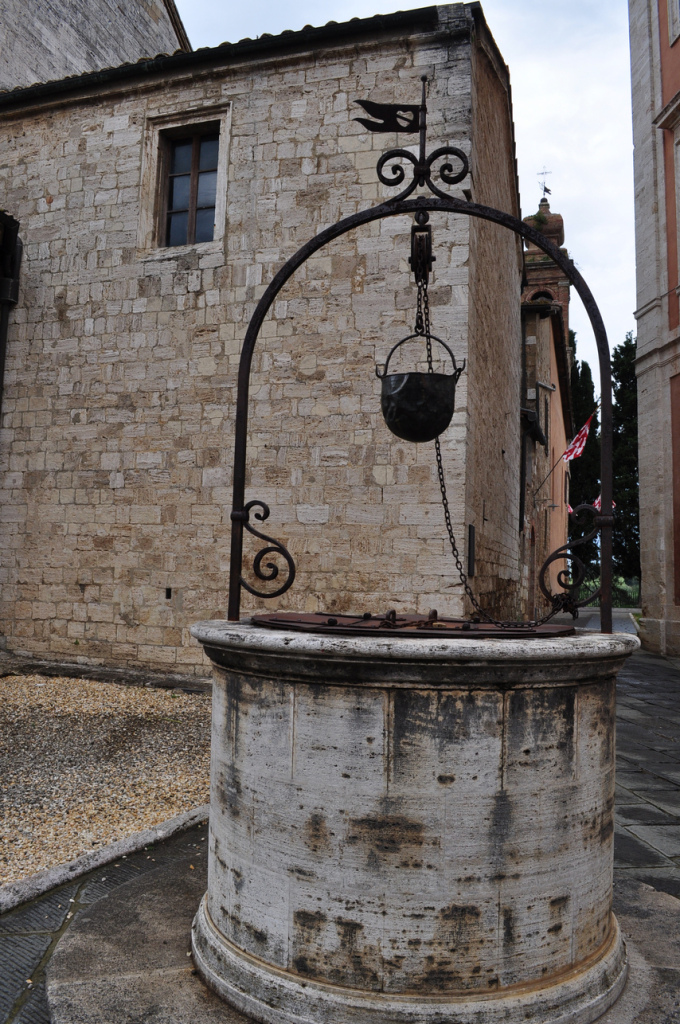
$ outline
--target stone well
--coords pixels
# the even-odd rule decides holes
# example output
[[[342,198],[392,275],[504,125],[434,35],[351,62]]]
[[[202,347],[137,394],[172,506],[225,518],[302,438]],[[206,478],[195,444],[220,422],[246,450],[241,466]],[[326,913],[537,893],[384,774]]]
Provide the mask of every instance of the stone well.
[[[549,640],[451,640],[323,636],[217,621],[198,624],[192,631],[214,663],[209,883],[193,926],[193,953],[200,975],[229,1003],[258,1021],[325,1024],[492,1024],[591,1023],[617,998],[626,977],[625,948],[611,910],[616,672],[639,643],[631,635],[585,635]]]

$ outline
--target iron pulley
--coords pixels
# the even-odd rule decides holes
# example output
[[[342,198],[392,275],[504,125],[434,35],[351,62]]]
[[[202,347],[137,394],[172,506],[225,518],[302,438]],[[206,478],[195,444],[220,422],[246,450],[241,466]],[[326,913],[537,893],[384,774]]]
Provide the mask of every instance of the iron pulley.
[[[411,235],[411,255],[409,259],[409,263],[417,285],[424,283],[427,284],[429,274],[432,270],[432,265],[436,258],[432,252],[432,231],[429,222],[429,214],[425,211],[418,211],[415,216],[416,223],[412,224]]]

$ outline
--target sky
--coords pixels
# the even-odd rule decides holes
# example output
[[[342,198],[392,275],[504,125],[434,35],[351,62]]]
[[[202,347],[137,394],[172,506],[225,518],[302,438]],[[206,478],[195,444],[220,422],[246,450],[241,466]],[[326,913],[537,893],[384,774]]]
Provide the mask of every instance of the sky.
[[[535,212],[541,197],[539,173],[545,169],[552,212],[562,213],[565,225],[565,246],[591,289],[603,315],[611,348],[623,341],[627,331],[635,331],[635,275],[632,140],[627,0],[483,0],[483,12],[511,74],[522,216]],[[402,0],[255,0],[240,4],[212,0],[176,0],[193,48],[291,29],[427,6]],[[587,316],[573,291],[569,325],[577,332],[577,357],[590,363],[597,380],[597,355]]]

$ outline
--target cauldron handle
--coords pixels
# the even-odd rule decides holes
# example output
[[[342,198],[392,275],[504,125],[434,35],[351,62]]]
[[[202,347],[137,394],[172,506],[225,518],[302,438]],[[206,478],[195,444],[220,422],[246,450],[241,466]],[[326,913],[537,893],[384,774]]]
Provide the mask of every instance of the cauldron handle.
[[[415,338],[426,338],[423,334],[414,333],[398,341],[391,349],[385,362],[383,371],[381,374],[378,366],[375,367],[376,376],[381,379],[387,375],[389,362],[396,349],[405,343]],[[457,381],[465,368],[465,360],[459,369],[452,351],[448,344],[438,337],[434,335],[430,335],[431,340],[436,341],[446,349],[452,360],[454,375]]]

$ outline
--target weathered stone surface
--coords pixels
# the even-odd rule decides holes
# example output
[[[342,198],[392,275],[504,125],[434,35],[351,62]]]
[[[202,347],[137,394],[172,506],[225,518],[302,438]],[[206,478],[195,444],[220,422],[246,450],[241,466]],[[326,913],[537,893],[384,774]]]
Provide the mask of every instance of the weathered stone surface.
[[[225,614],[228,573],[234,402],[240,345],[256,302],[281,264],[322,227],[394,193],[379,183],[374,169],[380,152],[414,138],[370,134],[354,120],[358,97],[385,102],[418,101],[423,73],[428,74],[430,145],[454,144],[469,152],[473,174],[451,191],[519,214],[512,156],[508,74],[475,3],[413,11],[408,32],[387,19],[348,39],[338,27],[315,52],[301,42],[247,57],[217,49],[171,70],[98,85],[83,83],[67,93],[0,105],[0,189],[5,207],[19,219],[25,245],[19,303],[11,316],[0,446],[0,627],[10,651],[46,659],[205,675],[209,667],[187,631],[191,621]],[[265,499],[273,510],[265,530],[287,543],[298,565],[297,585],[273,607],[346,609],[389,608],[459,614],[463,609],[462,589],[445,540],[433,448],[398,442],[383,424],[374,366],[412,328],[416,298],[408,266],[410,218],[393,218],[339,238],[302,268],[281,293],[262,331],[252,373],[247,498]],[[521,552],[518,532],[521,250],[513,234],[451,214],[433,217],[437,261],[431,292],[433,326],[469,366],[457,389],[455,417],[442,442],[454,527],[463,553],[468,523],[477,524],[477,591],[508,615],[521,612]],[[221,125],[216,241],[167,249],[159,244],[158,138],[164,131],[215,121]],[[249,538],[244,572],[252,583],[254,544]],[[244,610],[262,604],[244,593]]]
[[[593,1006],[604,1012],[625,978],[622,948],[611,913],[615,673],[639,641],[623,635],[523,641],[427,640],[342,638],[275,631],[239,624],[208,622],[192,628],[214,662],[210,867],[208,892],[195,923],[194,952],[204,977],[238,1008],[266,1021],[433,1021],[446,1012],[463,1021],[492,1019],[490,1006],[503,1007],[504,1020],[551,1020],[558,1006],[565,1022],[592,1020]],[[532,990],[521,998],[517,986]]]
[[[38,4],[27,4],[19,0],[3,0],[0,28],[0,90],[19,88],[113,66],[166,52],[190,48],[173,0],[43,0]]]
[[[634,156],[637,311],[637,353],[640,507],[641,605],[640,637],[647,650],[670,655],[680,655],[680,552],[678,439],[672,439],[673,407],[671,380],[680,373],[680,342],[678,334],[676,171],[676,148],[680,139],[680,123],[677,102],[673,103],[676,77],[677,47],[669,51],[669,18],[675,5],[660,4],[655,0],[629,0]],[[662,61],[668,61],[663,85]]]
[[[144,861],[144,874],[117,886],[111,894],[101,899],[96,891],[89,896],[97,902],[81,910],[59,942],[48,968],[47,989],[51,1024],[118,1024],[129,1021],[143,1021],[147,1024],[248,1024],[243,1017],[215,997],[200,981],[189,955],[190,921],[205,884],[205,856],[201,856],[199,834],[189,832],[171,841],[173,849],[156,848],[153,861]]]

